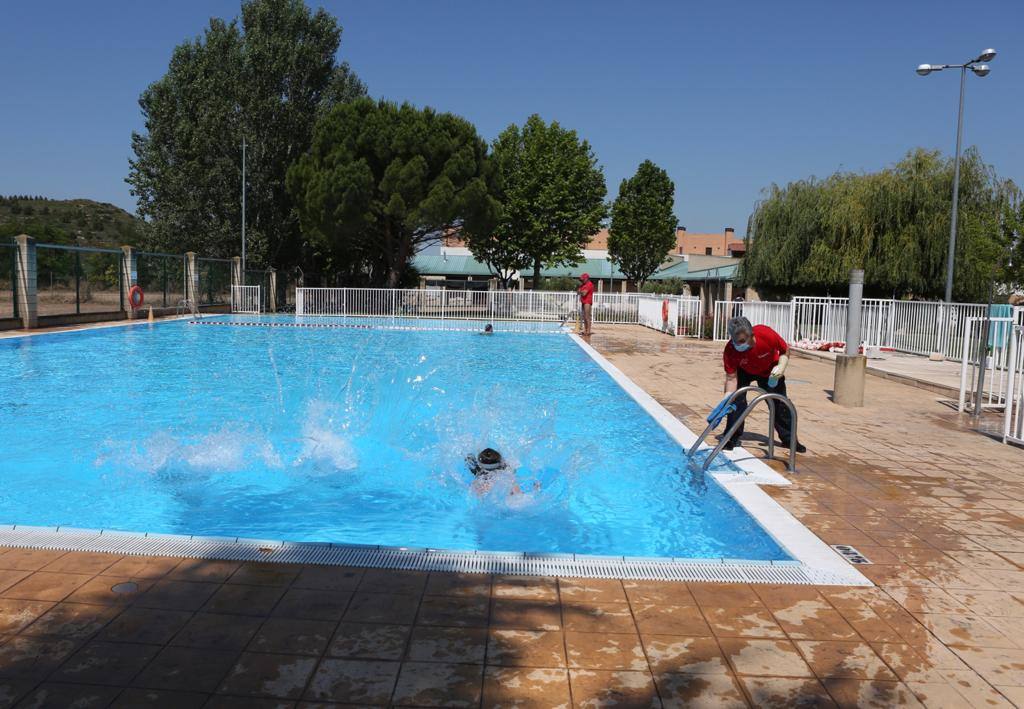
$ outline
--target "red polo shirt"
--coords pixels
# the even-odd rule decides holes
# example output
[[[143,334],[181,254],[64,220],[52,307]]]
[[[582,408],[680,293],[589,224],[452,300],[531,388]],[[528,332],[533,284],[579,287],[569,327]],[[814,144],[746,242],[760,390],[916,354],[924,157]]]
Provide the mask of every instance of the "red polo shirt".
[[[753,330],[753,344],[748,350],[741,352],[736,350],[731,339],[726,345],[723,354],[723,361],[725,372],[731,374],[741,369],[754,376],[767,376],[778,362],[781,355],[787,353],[788,347],[785,341],[777,332],[765,325],[754,325]]]
[[[578,290],[581,300],[581,304],[592,304],[593,302],[594,285],[592,280],[588,280],[579,286]]]

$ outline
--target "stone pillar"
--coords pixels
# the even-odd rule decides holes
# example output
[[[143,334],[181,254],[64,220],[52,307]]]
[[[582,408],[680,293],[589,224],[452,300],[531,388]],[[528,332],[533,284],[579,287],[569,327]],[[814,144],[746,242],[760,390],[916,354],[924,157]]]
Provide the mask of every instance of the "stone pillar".
[[[34,238],[23,234],[15,237],[16,247],[16,282],[15,286],[18,309],[17,315],[21,319],[23,328],[28,329],[37,327],[38,307],[37,280],[37,262],[36,243]]]
[[[122,305],[128,319],[134,319],[136,315],[136,311],[131,305],[129,294],[132,287],[137,284],[137,256],[131,246],[122,246],[121,273],[121,297]]]
[[[199,276],[195,252],[187,252],[185,255],[185,298],[193,312],[198,312],[199,304]]]
[[[233,257],[231,260],[231,286],[240,286],[245,284],[244,275],[242,271],[241,258],[239,257]]]
[[[268,292],[266,298],[267,308],[268,312],[277,312],[277,276],[276,271],[273,267],[268,270]]]
[[[721,300],[731,301],[733,297],[733,285],[731,281],[726,281],[724,284],[724,296]]]
[[[621,283],[621,288],[620,292],[625,295],[628,291],[628,281],[624,279]]]
[[[833,402],[841,406],[850,407],[862,407],[864,402],[864,392],[866,368],[866,357],[862,355],[853,355],[838,353],[836,357],[834,379]]]

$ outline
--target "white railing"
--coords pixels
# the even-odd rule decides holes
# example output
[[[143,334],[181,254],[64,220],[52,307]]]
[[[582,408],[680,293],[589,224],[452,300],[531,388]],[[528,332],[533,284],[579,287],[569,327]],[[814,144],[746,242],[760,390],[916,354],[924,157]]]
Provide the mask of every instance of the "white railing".
[[[416,318],[434,320],[527,321],[569,324],[577,323],[580,316],[579,299],[575,292],[549,291],[464,291],[432,289],[317,288],[296,288],[296,316],[303,317],[331,316],[338,317],[398,318]],[[634,293],[595,293],[592,314],[594,323],[623,324],[640,324],[640,302],[646,299],[669,300],[671,313],[670,324],[666,331],[690,337],[700,337],[700,298],[685,296],[658,296]]]
[[[230,295],[231,313],[258,314],[263,312],[262,288],[258,285],[232,285]]]
[[[679,317],[679,302],[676,297],[667,295],[644,294],[639,297],[637,311],[639,324],[669,334],[675,335],[678,329]]]
[[[1013,327],[1010,335],[1009,352],[1008,356],[1011,366],[1006,380],[1004,422],[1003,438],[1004,442],[1024,446],[1024,324],[1020,321],[1024,313],[1024,309],[1020,309],[1015,314],[1018,324]]]
[[[743,316],[747,317],[753,325],[767,325],[777,332],[788,341],[793,341],[793,313],[792,302],[752,301],[716,301],[714,310],[713,333],[713,339],[723,341],[728,339],[728,322],[732,317]]]
[[[1001,410],[1006,402],[1005,395],[1014,355],[1010,352],[1014,321],[1012,317],[972,317],[965,320],[961,342],[961,378],[957,411],[963,412],[969,408],[973,410],[977,406],[976,395],[979,376],[984,369],[984,384],[981,403],[982,410]],[[988,322],[987,340],[984,341],[986,322]]]

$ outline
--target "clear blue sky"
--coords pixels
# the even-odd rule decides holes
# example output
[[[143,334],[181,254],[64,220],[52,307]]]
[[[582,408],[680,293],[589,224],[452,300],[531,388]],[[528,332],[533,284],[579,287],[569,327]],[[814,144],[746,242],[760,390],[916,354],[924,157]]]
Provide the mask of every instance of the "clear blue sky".
[[[953,7],[936,1],[787,2],[493,2],[363,1],[335,0],[322,3],[345,27],[339,57],[352,63],[374,96],[432,106],[467,117],[489,141],[511,122],[519,123],[535,112],[575,129],[595,147],[613,197],[620,181],[647,157],[667,169],[677,187],[676,216],[692,231],[716,231],[731,225],[742,235],[753,204],[763,186],[839,169],[870,170],[889,164],[917,144],[953,153],[958,75],[948,72],[921,78],[913,72],[918,63],[961,63],[990,45],[1000,51],[987,78],[968,77],[965,144],[976,144],[1001,175],[1024,183],[1024,55],[1021,50],[1024,4],[1018,0],[995,0]],[[203,31],[210,16],[236,17],[237,0],[181,0],[165,3],[106,0],[99,2],[19,2],[5,1],[0,32],[0,194],[27,193],[61,198],[88,197],[135,210],[126,183],[131,131],[142,127],[136,99],[145,86],[163,75],[174,45]]]

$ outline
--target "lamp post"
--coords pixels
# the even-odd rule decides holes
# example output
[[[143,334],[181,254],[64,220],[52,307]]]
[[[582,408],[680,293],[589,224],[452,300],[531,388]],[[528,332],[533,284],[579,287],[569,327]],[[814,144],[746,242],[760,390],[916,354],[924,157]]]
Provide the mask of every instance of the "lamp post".
[[[966,73],[968,69],[980,77],[984,77],[990,72],[990,68],[984,63],[992,60],[996,55],[996,51],[990,48],[982,52],[978,57],[963,64],[942,64],[938,65],[924,64],[919,65],[916,71],[920,76],[926,76],[930,73],[947,69],[961,69],[961,74],[955,160],[950,234],[947,264],[947,274],[945,294],[945,302],[952,303],[952,297],[955,251],[957,231],[958,201],[964,94]]]

